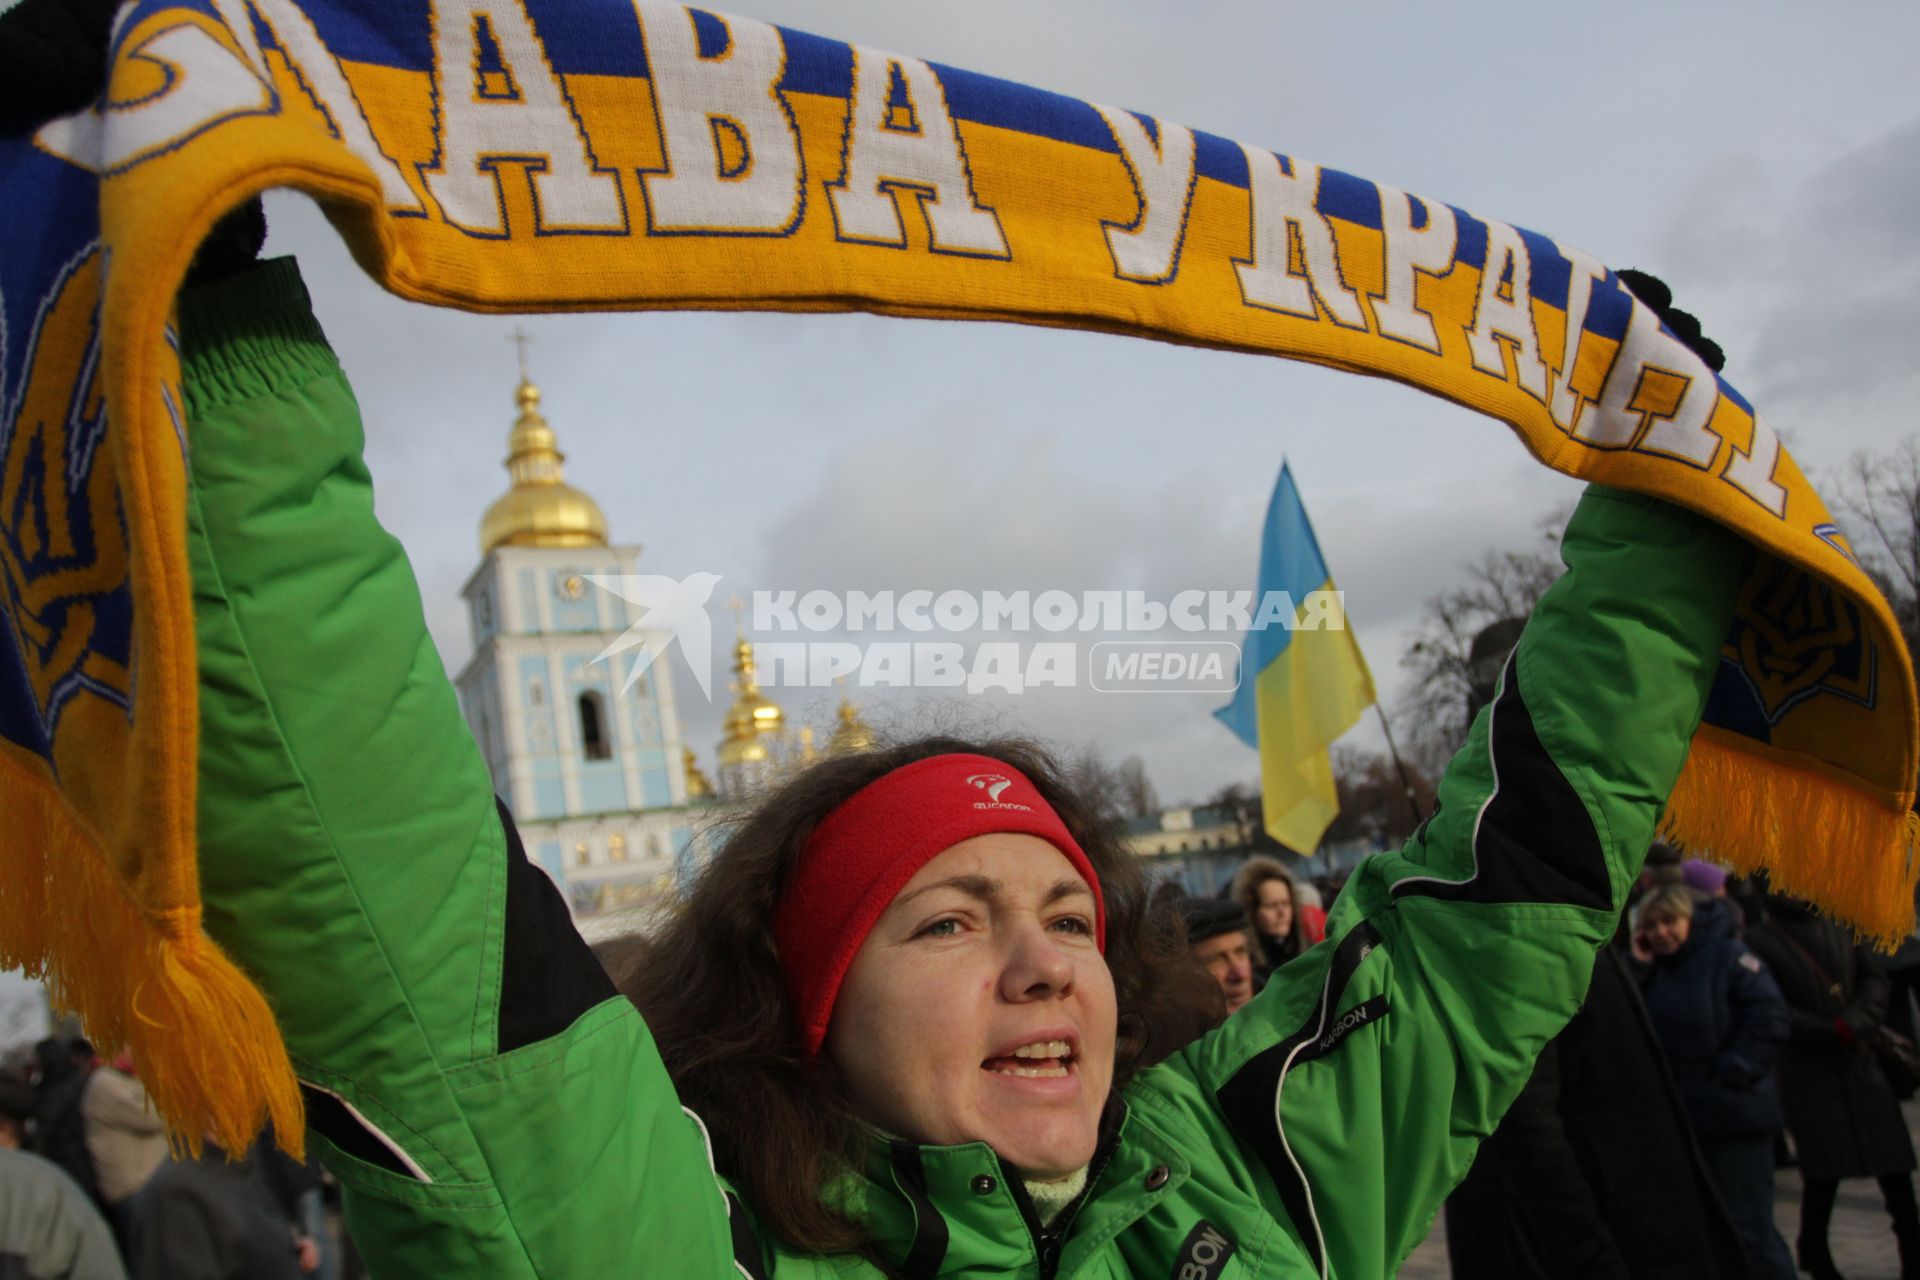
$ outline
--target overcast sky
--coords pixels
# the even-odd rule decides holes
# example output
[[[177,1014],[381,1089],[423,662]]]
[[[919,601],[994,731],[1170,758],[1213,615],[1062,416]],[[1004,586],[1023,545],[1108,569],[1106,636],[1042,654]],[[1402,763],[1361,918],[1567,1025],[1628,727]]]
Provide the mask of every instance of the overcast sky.
[[[1507,428],[1404,388],[1280,361],[1084,334],[864,317],[663,314],[529,318],[532,368],[576,482],[599,498],[616,542],[644,544],[644,571],[723,574],[716,601],[757,588],[1106,589],[1251,588],[1260,520],[1283,454],[1289,458],[1388,705],[1405,683],[1398,659],[1420,605],[1486,548],[1538,546],[1540,518],[1577,497],[1577,486],[1531,462]],[[979,0],[957,5],[766,0],[728,5],[734,12],[1127,107],[1349,171],[1552,235],[1615,266],[1655,270],[1729,352],[1727,376],[1752,397],[1815,474],[1909,434],[1920,374],[1920,251],[1912,231],[1920,188],[1920,6],[1620,3],[1600,6]],[[392,300],[360,273],[312,204],[284,193],[270,200],[271,250],[296,253],[365,411],[380,514],[411,553],[443,659],[456,672],[471,653],[458,587],[477,562],[476,524],[498,491],[514,381],[510,319],[467,316]],[[1079,690],[982,696],[970,710],[1067,744],[1093,740],[1111,757],[1140,754],[1165,799],[1195,798],[1255,772],[1255,758],[1210,717],[1219,696],[1132,696]],[[709,706],[675,660],[685,737],[710,769],[726,691]],[[832,692],[775,691],[791,714],[824,723]],[[879,720],[915,717],[904,696],[863,693]],[[718,670],[732,627],[715,608]]]

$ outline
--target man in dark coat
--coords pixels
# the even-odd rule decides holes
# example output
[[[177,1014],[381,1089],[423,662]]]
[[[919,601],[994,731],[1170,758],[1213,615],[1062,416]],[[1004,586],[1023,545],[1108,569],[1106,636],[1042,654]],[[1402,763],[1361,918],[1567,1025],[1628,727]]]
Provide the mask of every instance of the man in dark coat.
[[[1804,1186],[1798,1251],[1801,1268],[1820,1280],[1839,1277],[1828,1249],[1828,1228],[1840,1178],[1877,1177],[1899,1245],[1903,1280],[1920,1277],[1920,1220],[1910,1173],[1916,1168],[1915,1152],[1897,1100],[1867,1044],[1868,1038],[1884,1018],[1889,981],[1874,954],[1801,900],[1771,894],[1766,901],[1766,920],[1748,934],[1748,941],[1772,971],[1791,1010],[1791,1034],[1779,1060],[1779,1082],[1786,1123],[1795,1140]]]
[[[1727,1280],[1750,1275],[1742,1245],[1712,1183],[1641,999],[1617,951],[1601,952],[1584,1006],[1541,1054],[1533,1075],[1447,1204],[1448,1253],[1453,1275],[1524,1280]]]
[[[34,1088],[34,1150],[66,1171],[96,1204],[102,1203],[88,1146],[81,1102],[92,1066],[93,1046],[82,1038],[54,1037],[40,1041],[35,1047],[38,1076]]]
[[[133,1199],[130,1260],[138,1277],[166,1277],[170,1280],[302,1280],[294,1231],[252,1154],[234,1161],[213,1142],[207,1141],[199,1158],[170,1160],[158,1169]]]

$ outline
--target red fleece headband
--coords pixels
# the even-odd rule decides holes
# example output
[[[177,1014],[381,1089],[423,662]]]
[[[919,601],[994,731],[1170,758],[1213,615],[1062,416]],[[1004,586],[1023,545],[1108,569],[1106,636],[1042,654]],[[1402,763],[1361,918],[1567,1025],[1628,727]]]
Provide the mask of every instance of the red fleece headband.
[[[861,789],[827,816],[811,836],[773,913],[772,929],[795,1018],[810,1054],[817,1054],[825,1038],[839,988],[869,932],[907,882],[936,855],[972,837],[995,833],[1024,833],[1048,840],[1072,863],[1091,889],[1095,900],[1095,938],[1104,954],[1104,905],[1097,874],[1062,820],[1028,779],[1006,763],[973,754],[949,754],[923,759],[895,770]]]

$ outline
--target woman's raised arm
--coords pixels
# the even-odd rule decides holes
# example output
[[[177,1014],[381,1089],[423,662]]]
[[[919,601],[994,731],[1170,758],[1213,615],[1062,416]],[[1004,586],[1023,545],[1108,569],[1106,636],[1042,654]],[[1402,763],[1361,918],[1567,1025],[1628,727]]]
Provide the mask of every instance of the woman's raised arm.
[[[1595,487],[1584,496],[1562,543],[1569,571],[1541,599],[1503,676],[1497,699],[1480,714],[1442,781],[1439,809],[1403,850],[1363,862],[1337,900],[1325,944],[1281,970],[1254,1004],[1143,1081],[1142,1105],[1166,1105],[1222,1121],[1218,1175],[1252,1185],[1330,1276],[1386,1276],[1425,1235],[1435,1213],[1526,1079],[1534,1059],[1584,998],[1596,949],[1610,936],[1699,721],[1730,619],[1744,545],[1719,527],[1655,500]]]
[[[280,260],[184,294],[179,311],[191,460],[189,537],[200,660],[200,854],[207,928],[257,980],[274,1006],[301,1079],[316,1147],[346,1187],[355,1240],[380,1275],[593,1278],[650,1270],[640,1259],[673,1259],[676,1276],[735,1276],[729,1206],[712,1174],[700,1127],[683,1111],[640,1017],[614,990],[572,925],[554,886],[519,850],[426,629],[417,586],[400,545],[376,523],[357,404],[316,323],[292,260]]]

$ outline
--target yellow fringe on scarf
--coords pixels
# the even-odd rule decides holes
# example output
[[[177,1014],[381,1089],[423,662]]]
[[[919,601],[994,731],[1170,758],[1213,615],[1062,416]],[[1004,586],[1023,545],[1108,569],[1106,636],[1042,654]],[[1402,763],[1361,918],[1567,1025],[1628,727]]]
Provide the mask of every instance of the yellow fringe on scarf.
[[[0,848],[0,964],[46,980],[55,1006],[75,1011],[103,1054],[129,1049],[175,1149],[198,1153],[207,1137],[238,1156],[271,1119],[280,1146],[298,1159],[304,1156],[303,1109],[296,1080],[272,1011],[256,986],[201,929],[199,909],[181,909],[157,918],[140,913],[92,839],[78,826],[56,792],[0,759],[0,771],[10,772],[9,837]]]
[[[1709,857],[1741,874],[1765,869],[1775,889],[1805,898],[1852,925],[1863,936],[1890,953],[1914,928],[1914,887],[1920,872],[1920,814],[1878,803],[1855,786],[1844,785],[1813,768],[1794,764],[1777,753],[1760,754],[1749,740],[1703,725],[1696,736],[1662,822],[1661,836],[1687,852]]]

